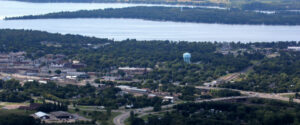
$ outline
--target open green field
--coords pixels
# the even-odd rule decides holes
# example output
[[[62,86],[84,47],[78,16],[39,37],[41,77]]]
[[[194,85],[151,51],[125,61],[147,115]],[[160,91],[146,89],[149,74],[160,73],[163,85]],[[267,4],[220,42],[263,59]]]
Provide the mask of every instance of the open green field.
[[[95,112],[93,111],[83,111],[86,109],[91,109],[88,107],[82,106],[78,109],[80,110],[77,112],[73,109],[69,109],[69,112],[72,113],[78,113],[80,115],[90,119],[93,119],[93,115],[89,114]],[[108,125],[114,125],[113,123],[113,119],[120,114],[122,113],[119,112],[111,112],[111,114],[108,118],[107,120],[96,120],[100,123],[106,122]],[[103,113],[104,115],[108,115],[106,113],[106,111],[101,112],[103,111],[100,112]],[[96,111],[99,112],[101,111]]]

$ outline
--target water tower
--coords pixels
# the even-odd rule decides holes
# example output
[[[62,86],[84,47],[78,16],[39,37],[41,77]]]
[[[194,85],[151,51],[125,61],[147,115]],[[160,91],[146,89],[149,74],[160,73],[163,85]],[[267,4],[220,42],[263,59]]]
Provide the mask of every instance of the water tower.
[[[191,63],[190,58],[191,60],[191,54],[187,52],[183,54],[183,58],[185,63]]]

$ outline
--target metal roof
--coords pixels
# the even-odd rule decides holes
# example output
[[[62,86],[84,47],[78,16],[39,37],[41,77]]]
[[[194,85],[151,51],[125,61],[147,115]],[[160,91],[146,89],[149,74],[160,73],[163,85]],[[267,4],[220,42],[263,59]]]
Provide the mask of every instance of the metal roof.
[[[41,117],[47,116],[49,115],[43,112],[39,111],[40,112],[37,112],[34,114],[40,118]]]

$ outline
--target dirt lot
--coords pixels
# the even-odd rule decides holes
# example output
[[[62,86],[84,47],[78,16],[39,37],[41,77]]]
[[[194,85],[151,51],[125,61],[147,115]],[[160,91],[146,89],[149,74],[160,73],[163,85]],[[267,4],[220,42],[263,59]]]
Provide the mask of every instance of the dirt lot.
[[[2,109],[9,109],[7,110],[17,109],[21,106],[27,106],[30,104],[28,103],[16,103],[4,102],[0,102],[0,107],[1,105]]]

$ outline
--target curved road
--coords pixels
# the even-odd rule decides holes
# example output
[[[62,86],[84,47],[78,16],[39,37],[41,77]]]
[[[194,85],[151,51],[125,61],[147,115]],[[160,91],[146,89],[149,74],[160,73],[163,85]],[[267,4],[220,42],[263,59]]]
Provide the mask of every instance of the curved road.
[[[243,96],[229,97],[210,99],[194,101],[198,103],[199,103],[207,101],[218,101],[236,99],[247,98],[258,97],[256,98],[274,99],[284,101],[289,101],[289,98],[287,97],[282,97],[283,94],[296,94],[294,93],[276,93],[278,94],[263,93],[248,91],[239,90],[233,89],[224,88],[210,87],[200,86],[196,86],[196,88],[201,89],[226,89],[235,91],[239,91],[242,94],[247,95],[249,96]],[[152,107],[146,107],[148,108],[143,108],[131,110],[126,111],[114,118],[113,121],[115,125],[125,125],[124,121],[130,116],[130,111],[134,111],[134,112],[139,114],[144,115],[150,114],[153,109]],[[166,105],[162,106],[162,109],[170,108],[171,107],[177,104],[169,104],[171,105]],[[300,100],[298,99],[294,99],[293,101],[297,103],[300,103]]]
[[[225,89],[235,91],[241,92],[239,93],[246,95],[254,96],[258,98],[273,99],[284,101],[288,101],[291,100],[287,97],[284,97],[281,95],[294,94],[297,92],[285,93],[262,93],[260,92],[246,91],[234,89],[225,88],[211,87],[197,86],[194,88],[201,89],[209,89],[207,90],[214,89]],[[300,100],[298,99],[294,99],[293,101],[297,103],[300,103]]]
[[[145,108],[135,109],[124,112],[113,119],[113,123],[116,125],[125,125],[125,123],[124,123],[127,118],[129,118],[130,114],[130,111],[134,111],[134,112],[139,114],[144,115],[150,114],[153,109],[152,107],[147,107]],[[202,100],[194,101],[198,103],[202,102],[213,101],[229,100],[233,99],[250,98],[255,96],[237,96],[235,97],[228,97],[220,98],[210,99]],[[166,105],[162,106],[162,109],[170,108],[178,104],[168,104],[170,105]]]

